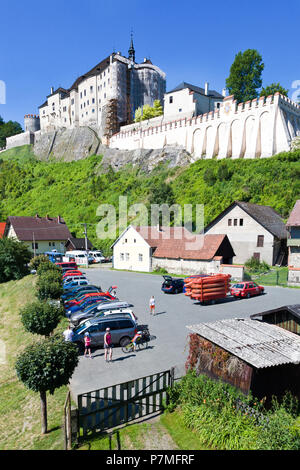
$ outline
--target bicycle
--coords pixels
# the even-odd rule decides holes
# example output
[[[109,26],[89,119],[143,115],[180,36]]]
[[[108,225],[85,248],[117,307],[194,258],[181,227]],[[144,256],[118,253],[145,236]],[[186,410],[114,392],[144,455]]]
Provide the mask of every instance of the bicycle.
[[[122,350],[125,353],[135,352],[133,351],[137,350],[141,350],[147,348],[148,346],[148,339],[144,333],[145,332],[139,331],[138,331],[134,337],[124,346],[123,345]],[[136,349],[135,349],[134,342],[136,345]]]

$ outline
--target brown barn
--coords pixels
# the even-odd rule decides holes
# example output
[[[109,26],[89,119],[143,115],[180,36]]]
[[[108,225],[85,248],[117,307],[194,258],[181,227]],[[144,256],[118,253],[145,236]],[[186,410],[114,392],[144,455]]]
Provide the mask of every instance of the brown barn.
[[[269,401],[272,395],[280,396],[288,390],[300,399],[300,337],[277,326],[249,319],[228,319],[219,321],[194,325],[186,327],[191,331],[190,340],[190,356],[195,357],[195,350],[197,350],[197,359],[194,363],[194,367],[198,374],[203,373],[214,379],[220,379],[238,388],[245,394],[251,392],[254,397],[260,399],[264,397]]]
[[[250,319],[260,320],[264,322],[278,326],[294,333],[300,335],[300,304],[284,306],[271,310],[251,315]]]

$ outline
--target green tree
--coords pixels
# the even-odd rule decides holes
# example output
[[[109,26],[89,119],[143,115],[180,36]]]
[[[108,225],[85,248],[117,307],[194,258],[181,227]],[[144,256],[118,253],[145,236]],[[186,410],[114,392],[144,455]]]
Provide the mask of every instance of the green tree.
[[[226,81],[226,86],[231,96],[233,94],[238,103],[247,101],[258,97],[258,90],[262,85],[262,80],[261,76],[264,68],[264,64],[262,61],[262,57],[256,49],[249,49],[243,52],[240,51],[235,57],[235,59],[230,69],[230,74]]]
[[[27,388],[40,394],[42,422],[42,434],[47,433],[47,406],[46,393],[54,394],[54,391],[64,385],[67,385],[78,363],[78,353],[76,345],[70,342],[66,342],[57,336],[52,336],[27,347],[22,354],[18,356],[15,366],[17,375]]]
[[[39,264],[37,268],[37,274],[40,275],[51,272],[56,274],[56,275],[58,279],[63,276],[62,275],[62,271],[60,267],[50,261],[49,261],[48,257],[44,255],[40,255],[40,256],[35,258],[39,258],[41,262]]]
[[[264,96],[267,97],[271,95],[273,95],[278,92],[283,95],[288,96],[288,94],[289,90],[286,89],[281,86],[280,83],[272,83],[272,84],[267,86],[261,89],[260,96]]]
[[[154,100],[153,108],[149,105],[144,105],[141,109],[141,107],[137,108],[135,112],[135,117],[134,121],[137,122],[150,119],[154,117],[157,117],[163,114],[163,109],[160,100]]]
[[[29,264],[29,268],[33,270],[37,270],[39,267],[41,263],[48,263],[49,261],[48,257],[47,256],[42,254],[43,255],[34,256],[36,257],[32,258]]]
[[[49,336],[57,326],[60,320],[64,316],[64,311],[63,307],[54,304],[47,301],[36,301],[32,303],[27,305],[20,311],[21,319],[24,327],[27,331],[31,333],[45,336]]]
[[[0,148],[5,147],[6,147],[6,138],[23,132],[21,125],[17,122],[12,121],[4,122],[2,118],[1,117],[0,124]]]
[[[18,279],[29,273],[28,264],[31,258],[31,253],[26,245],[20,242],[13,239],[8,238],[0,239],[0,283]]]

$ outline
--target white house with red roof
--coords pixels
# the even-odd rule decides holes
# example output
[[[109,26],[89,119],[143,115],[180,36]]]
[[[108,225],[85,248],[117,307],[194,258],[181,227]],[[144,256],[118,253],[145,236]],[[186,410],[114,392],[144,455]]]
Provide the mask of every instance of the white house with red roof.
[[[232,266],[232,259],[235,255],[231,245],[226,235],[197,235],[193,234],[183,227],[147,226],[135,226],[129,225],[113,244],[113,267],[116,269],[150,272],[158,268],[163,268],[172,273],[183,274],[211,274],[221,272],[220,271],[234,273],[233,277],[237,279],[242,279],[243,275],[243,266]]]

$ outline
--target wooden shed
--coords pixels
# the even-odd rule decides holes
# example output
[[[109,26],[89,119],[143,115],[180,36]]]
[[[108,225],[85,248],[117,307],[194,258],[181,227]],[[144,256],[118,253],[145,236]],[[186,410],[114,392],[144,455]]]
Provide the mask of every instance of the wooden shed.
[[[290,305],[284,306],[274,309],[252,315],[249,317],[252,319],[260,320],[264,322],[278,326],[294,333],[300,335],[300,303],[295,305]]]
[[[227,319],[214,322],[187,326],[190,331],[190,358],[193,357],[193,367],[199,374],[203,373],[214,379],[220,379],[238,388],[245,394],[251,393],[255,398],[260,399],[265,397],[268,403],[273,395],[280,397],[288,390],[300,400],[300,337],[275,325],[250,319]]]

